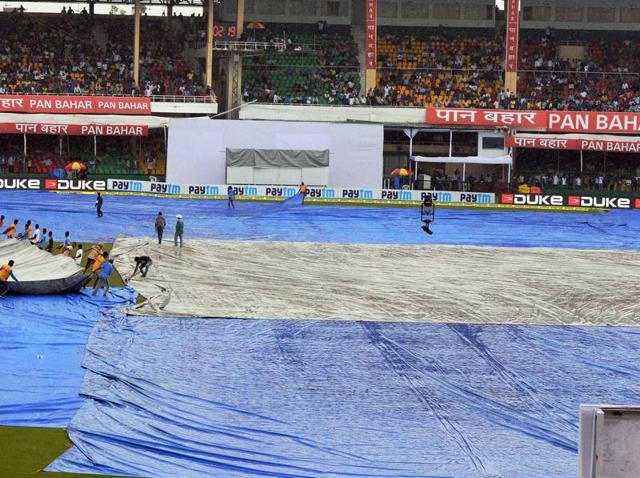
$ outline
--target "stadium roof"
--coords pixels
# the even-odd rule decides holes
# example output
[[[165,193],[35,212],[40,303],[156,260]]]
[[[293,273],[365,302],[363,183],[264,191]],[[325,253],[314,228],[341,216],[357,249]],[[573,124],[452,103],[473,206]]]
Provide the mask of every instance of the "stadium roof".
[[[89,5],[89,3],[99,4],[128,5],[133,5],[136,0],[85,0],[81,1],[65,0],[18,0],[19,3],[26,5],[35,3],[40,4],[44,3],[51,4],[73,4],[75,9],[75,5]],[[189,6],[200,7],[208,3],[208,0],[171,0],[171,4],[175,6]],[[164,6],[169,4],[169,0],[140,0],[140,4],[151,5]],[[218,4],[222,3],[222,0],[214,0],[214,3]]]

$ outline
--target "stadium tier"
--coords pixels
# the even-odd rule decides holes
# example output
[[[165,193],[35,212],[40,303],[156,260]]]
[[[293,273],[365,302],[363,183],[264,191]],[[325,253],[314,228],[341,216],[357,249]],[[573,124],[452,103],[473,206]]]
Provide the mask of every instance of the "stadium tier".
[[[181,33],[167,29],[160,18],[146,18],[142,21],[141,44],[141,86],[136,89],[133,83],[133,30],[131,22],[124,22],[122,18],[101,16],[90,22],[89,15],[31,15],[5,12],[0,14],[0,93],[64,93],[68,94],[161,95],[191,95],[202,94],[201,70],[189,64],[182,55],[184,39]]]
[[[284,52],[272,52],[263,56],[246,57],[243,67],[243,100],[248,101],[257,100],[261,102],[350,105],[363,103],[360,93],[360,69],[357,57],[357,47],[348,27],[335,26],[323,33],[319,33],[316,25],[294,25],[278,24],[267,25],[266,29],[256,34],[258,39],[271,40],[278,39],[287,43],[291,49]]]

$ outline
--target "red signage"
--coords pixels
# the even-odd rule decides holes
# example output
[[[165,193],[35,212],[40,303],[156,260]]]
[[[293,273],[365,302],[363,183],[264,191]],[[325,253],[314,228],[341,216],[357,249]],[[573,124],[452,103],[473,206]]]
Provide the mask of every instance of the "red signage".
[[[504,127],[522,129],[543,129],[547,126],[546,116],[539,114],[547,112],[533,111],[507,110],[489,110],[429,107],[426,113],[426,122],[430,124],[441,125],[479,126]]]
[[[133,115],[146,115],[151,114],[151,103],[149,98],[89,96],[17,95],[0,95],[0,112],[47,113],[80,114],[110,114]]]
[[[519,31],[519,20],[520,0],[508,0],[507,7],[507,19],[506,42],[505,72],[517,72],[518,66],[518,53]]]
[[[90,124],[85,125],[73,124],[57,124],[35,123],[0,123],[0,134],[28,134],[51,135],[86,136],[148,136],[148,125],[112,125]]]
[[[510,136],[506,138],[505,145],[511,147],[533,149],[540,149],[590,151],[619,152],[622,153],[640,153],[640,141],[609,140],[589,139],[562,139]]]
[[[366,61],[367,69],[376,69],[377,65],[377,0],[366,0],[366,6],[367,10],[366,15],[366,38],[365,47]]]
[[[636,113],[621,113],[615,112],[611,113],[595,112],[547,112],[548,120],[547,130],[551,132],[572,132],[615,133],[627,134],[640,132],[640,114]]]
[[[428,107],[426,111],[426,122],[435,125],[486,126],[505,128],[520,129],[533,129],[551,132],[574,133],[631,134],[640,134],[640,113],[606,112],[554,111],[522,110],[493,110]]]

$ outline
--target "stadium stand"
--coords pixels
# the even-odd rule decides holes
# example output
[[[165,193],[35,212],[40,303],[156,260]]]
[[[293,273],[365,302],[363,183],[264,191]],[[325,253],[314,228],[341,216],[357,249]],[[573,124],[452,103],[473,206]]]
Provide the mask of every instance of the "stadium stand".
[[[331,104],[351,105],[364,103],[364,99],[360,94],[360,76],[356,45],[348,27],[332,26],[330,30],[320,34],[316,25],[268,24],[265,29],[252,34],[258,41],[286,41],[289,50],[283,53],[271,52],[265,56],[246,57],[243,66],[243,96],[246,101],[256,100],[264,102],[284,103]],[[246,34],[245,39],[251,38]]]
[[[379,69],[378,88],[367,93],[368,103],[372,105],[490,107],[490,102],[500,91],[501,79],[501,48],[492,31],[473,30],[467,32],[457,29],[417,29],[381,28],[378,37],[378,65]]]
[[[613,41],[605,40],[601,33],[587,32],[561,34],[550,31],[524,31],[520,49],[519,91],[515,94],[504,89],[502,81],[503,41],[500,34],[492,30],[443,28],[421,29],[389,27],[380,29],[378,40],[378,87],[367,94],[368,104],[416,107],[431,106],[559,110],[640,111],[640,61],[634,53],[640,44],[636,33],[619,32]],[[560,44],[569,41],[585,47],[586,55],[581,61],[560,58]]]
[[[148,94],[194,95],[200,93],[200,72],[186,62],[181,53],[185,44],[181,34],[167,29],[162,19],[145,17],[142,22],[141,47],[141,77],[144,88],[134,92],[132,78],[133,63],[132,42],[132,26],[120,18],[96,17],[93,25],[86,14],[61,15],[30,15],[14,12],[0,14],[0,93],[48,93],[83,94]]]
[[[64,144],[61,152],[58,138],[46,136],[30,136],[28,153],[25,162],[21,143],[23,138],[12,135],[3,135],[2,147],[0,151],[0,173],[7,176],[29,174],[45,177],[49,177],[64,174],[59,171],[71,162],[78,161],[86,164],[87,170],[82,174],[90,178],[107,177],[119,177],[164,176],[166,168],[166,149],[162,135],[153,133],[132,148],[130,138],[110,137],[103,137],[99,139],[98,155],[93,155],[93,137],[75,137]]]
[[[584,152],[584,171],[580,172],[579,152],[563,152],[561,159],[556,151],[546,150],[523,150],[518,153],[518,169],[512,180],[512,186],[514,191],[523,186],[532,187],[540,187],[546,192],[562,192],[582,190],[584,191],[634,192],[640,191],[640,178],[637,159],[633,155],[609,153],[606,157],[600,153]]]

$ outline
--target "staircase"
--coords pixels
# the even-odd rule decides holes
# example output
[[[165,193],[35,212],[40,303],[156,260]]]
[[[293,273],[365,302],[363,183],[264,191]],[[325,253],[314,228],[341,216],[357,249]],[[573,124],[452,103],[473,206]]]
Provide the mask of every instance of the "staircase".
[[[358,49],[358,60],[360,67],[360,83],[361,81],[360,90],[361,94],[366,95],[366,85],[365,81],[366,77],[366,44],[365,46],[366,35],[365,26],[361,24],[353,24],[351,25],[353,37]]]
[[[108,35],[105,28],[103,24],[98,24],[93,27],[92,32],[95,41],[100,47],[105,52],[108,41]]]

